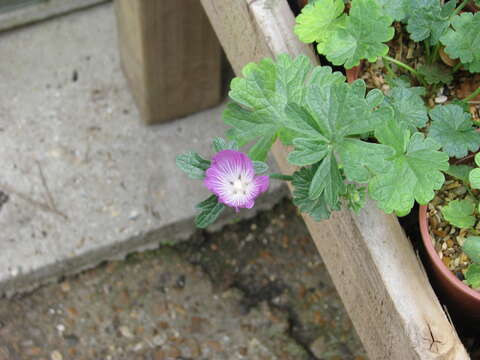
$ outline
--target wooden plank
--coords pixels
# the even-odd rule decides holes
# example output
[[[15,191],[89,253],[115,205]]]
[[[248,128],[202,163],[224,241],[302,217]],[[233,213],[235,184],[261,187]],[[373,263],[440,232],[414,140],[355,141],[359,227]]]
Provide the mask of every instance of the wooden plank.
[[[40,21],[48,18],[84,8],[108,1],[109,0],[50,0],[46,1],[38,1],[38,2],[18,7],[10,11],[0,12],[0,31],[9,30],[15,27]]]
[[[115,6],[118,29],[120,54],[124,71],[144,121],[149,124],[162,122],[180,117],[218,104],[222,100],[221,67],[221,47],[209,22],[198,0],[115,0]]]
[[[428,359],[465,359],[469,358],[453,327],[447,319],[409,242],[400,226],[396,217],[383,214],[370,202],[358,217],[348,211],[336,212],[329,221],[316,222],[304,215],[305,221],[360,337],[371,359],[393,360]],[[285,0],[224,0],[220,2],[213,0],[201,0],[236,73],[240,74],[242,67],[248,62],[282,53],[297,55],[301,53],[307,54],[318,64],[310,47],[300,43],[293,35],[294,18]],[[274,154],[283,172],[290,173],[295,169],[285,161],[287,149],[277,142],[274,147]]]

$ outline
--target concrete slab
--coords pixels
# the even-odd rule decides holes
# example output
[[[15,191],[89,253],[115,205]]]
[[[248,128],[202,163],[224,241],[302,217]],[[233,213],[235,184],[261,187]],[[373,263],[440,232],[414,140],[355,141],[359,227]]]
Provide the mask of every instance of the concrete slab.
[[[84,11],[0,35],[0,206],[0,295],[31,288],[40,283],[93,266],[106,259],[118,258],[134,250],[156,247],[160,241],[176,241],[187,238],[193,231],[194,204],[208,195],[198,181],[190,180],[175,167],[175,155],[191,148],[208,155],[210,139],[202,134],[221,135],[224,129],[220,119],[223,105],[165,125],[149,127],[142,125],[120,68],[116,45],[114,16],[111,3]],[[286,192],[283,187],[273,186],[269,194],[262,199],[264,209],[281,197]]]

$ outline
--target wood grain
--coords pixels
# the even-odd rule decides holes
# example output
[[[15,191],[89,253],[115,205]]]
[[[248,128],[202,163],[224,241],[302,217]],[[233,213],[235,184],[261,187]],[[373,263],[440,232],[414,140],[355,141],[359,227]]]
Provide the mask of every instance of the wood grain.
[[[358,217],[348,211],[337,212],[327,221],[315,222],[308,216],[304,216],[305,221],[360,337],[371,359],[394,360],[427,359],[465,359],[469,358],[454,329],[447,319],[434,293],[410,243],[400,226],[396,217],[383,214],[370,202]],[[240,74],[242,67],[249,62],[283,53],[294,55],[307,54],[314,62],[318,63],[310,47],[299,42],[293,35],[294,18],[285,0],[201,0],[213,26],[236,73]],[[291,173],[295,169],[285,161],[288,149],[276,142],[273,152],[282,172]]]
[[[162,122],[180,117],[218,104],[222,99],[221,66],[221,47],[209,22],[198,0],[115,0],[115,7],[119,40],[119,48],[124,71],[144,121],[149,124]]]

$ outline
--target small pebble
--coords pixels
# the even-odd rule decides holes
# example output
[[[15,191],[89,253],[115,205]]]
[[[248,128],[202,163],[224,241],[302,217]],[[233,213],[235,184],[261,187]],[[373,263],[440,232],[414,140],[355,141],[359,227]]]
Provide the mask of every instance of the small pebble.
[[[61,353],[57,350],[56,350],[51,353],[51,360],[63,360],[63,357]]]
[[[119,330],[122,335],[123,336],[127,338],[133,338],[133,335],[128,327],[124,326],[121,326],[119,329]]]

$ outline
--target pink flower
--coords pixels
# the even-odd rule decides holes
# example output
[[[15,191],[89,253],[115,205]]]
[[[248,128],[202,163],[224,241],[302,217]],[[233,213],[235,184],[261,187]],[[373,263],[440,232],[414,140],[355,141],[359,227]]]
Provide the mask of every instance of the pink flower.
[[[239,208],[253,208],[255,200],[259,195],[267,190],[269,185],[269,176],[255,176],[255,173],[252,161],[247,155],[241,152],[233,150],[222,150],[215,155],[212,159],[211,166],[206,170],[204,182],[205,186],[214,194],[218,197],[218,201],[230,207],[234,207],[237,212]]]

